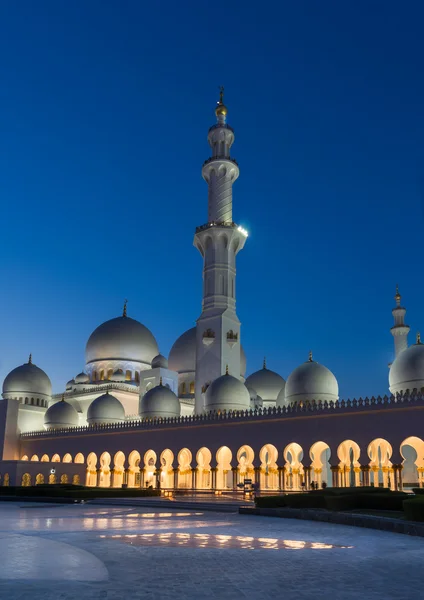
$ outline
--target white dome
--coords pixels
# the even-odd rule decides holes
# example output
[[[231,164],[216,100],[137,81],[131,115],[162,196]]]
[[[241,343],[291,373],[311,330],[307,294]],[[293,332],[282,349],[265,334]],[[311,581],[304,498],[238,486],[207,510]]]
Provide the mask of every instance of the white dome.
[[[336,379],[332,372],[324,366],[310,359],[296,368],[288,377],[285,389],[285,401],[287,405],[298,401],[334,401],[338,400],[338,384]]]
[[[122,369],[116,369],[113,373],[110,379],[115,382],[125,382],[126,380],[126,376]]]
[[[7,375],[3,383],[3,397],[8,398],[23,397],[28,396],[45,399],[50,399],[52,391],[51,381],[45,372],[30,361],[14,369]]]
[[[80,384],[85,383],[89,383],[90,381],[89,377],[86,373],[82,372],[75,377],[74,382],[75,383]]]
[[[143,325],[134,319],[124,316],[109,320],[97,327],[91,335],[86,346],[86,364],[104,360],[117,360],[141,362],[150,366],[152,360],[158,353],[158,347],[155,339],[152,333]]]
[[[141,400],[141,405],[140,416],[144,418],[163,417],[161,418],[180,417],[180,403],[178,397],[167,387],[162,385],[162,384],[151,389],[145,394]]]
[[[180,374],[185,373],[195,372],[196,368],[196,327],[192,327],[180,336],[173,345],[169,353],[168,366],[170,370],[175,371]],[[240,375],[244,377],[246,370],[246,358],[243,346],[240,346]]]
[[[289,403],[287,402],[285,393],[286,389],[286,385],[284,388],[283,387],[277,397],[276,403],[276,407],[281,407],[288,406]]]
[[[79,426],[79,417],[75,408],[66,401],[62,400],[49,407],[44,416],[44,423],[45,429],[60,429]]]
[[[73,387],[75,383],[75,381],[76,380],[73,379],[69,380],[66,384],[66,389],[67,391],[72,390]]]
[[[284,379],[274,371],[267,369],[265,365],[261,370],[255,372],[247,377],[246,382],[246,386],[253,388],[261,397],[265,401],[276,401],[281,390],[284,390],[286,383]]]
[[[151,365],[152,368],[161,368],[168,369],[168,361],[163,355],[159,354],[153,358]]]
[[[249,392],[245,385],[238,379],[230,375],[225,374],[213,381],[206,390],[205,399],[205,412],[223,410],[246,410],[250,408],[250,397]]]
[[[394,361],[389,372],[389,380],[390,392],[393,394],[409,391],[416,389],[419,391],[424,387],[424,344],[417,343],[402,351]]]
[[[114,396],[107,392],[95,399],[90,405],[87,412],[87,420],[89,424],[106,424],[122,422],[125,420],[125,413],[124,408],[120,401]]]

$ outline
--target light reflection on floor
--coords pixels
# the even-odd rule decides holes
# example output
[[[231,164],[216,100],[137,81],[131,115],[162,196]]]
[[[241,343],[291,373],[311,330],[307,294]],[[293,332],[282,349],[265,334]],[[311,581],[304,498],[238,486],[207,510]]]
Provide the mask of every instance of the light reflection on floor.
[[[200,548],[216,548],[245,549],[254,550],[258,549],[283,550],[298,550],[309,549],[313,550],[332,549],[350,549],[354,546],[345,546],[316,542],[312,542],[271,538],[260,538],[240,536],[204,534],[176,533],[169,532],[165,533],[100,535],[99,537],[103,539],[113,539],[128,544],[138,546],[157,546]]]

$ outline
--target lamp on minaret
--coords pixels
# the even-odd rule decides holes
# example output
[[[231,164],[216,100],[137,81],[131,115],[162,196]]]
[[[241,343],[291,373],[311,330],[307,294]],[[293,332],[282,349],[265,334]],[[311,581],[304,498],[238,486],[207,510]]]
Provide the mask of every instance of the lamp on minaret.
[[[196,369],[195,392],[195,410],[197,414],[203,412],[204,396],[201,389],[225,373],[227,364],[230,375],[240,378],[240,322],[236,313],[236,295],[235,288],[236,266],[236,255],[243,248],[247,235],[246,231],[234,223],[232,208],[232,186],[239,176],[239,168],[235,159],[230,156],[230,150],[234,140],[234,131],[226,122],[228,111],[224,101],[224,90],[221,86],[219,100],[215,109],[217,122],[208,131],[208,142],[211,149],[211,155],[203,164],[202,175],[208,186],[208,221],[196,229],[194,244],[203,258],[203,289],[202,312],[197,322],[196,333]]]
[[[394,318],[394,324],[390,331],[394,337],[395,351],[395,359],[404,350],[408,348],[408,343],[407,338],[410,328],[404,321],[406,312],[405,308],[401,306],[401,296],[399,292],[399,287],[397,284],[395,297],[396,307],[391,311]]]

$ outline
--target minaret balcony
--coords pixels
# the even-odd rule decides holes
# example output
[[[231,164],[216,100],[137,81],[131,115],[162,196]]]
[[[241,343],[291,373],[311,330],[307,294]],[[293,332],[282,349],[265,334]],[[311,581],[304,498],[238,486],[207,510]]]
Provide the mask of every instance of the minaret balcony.
[[[229,130],[234,133],[234,129],[229,125],[225,123],[218,123],[214,125],[213,125],[209,128],[209,132],[215,129],[222,128],[228,129]]]
[[[215,333],[212,329],[208,329],[204,331],[202,338],[203,344],[206,346],[210,346],[215,340]]]
[[[212,162],[216,160],[221,161],[219,160],[223,160],[231,162],[238,166],[238,163],[236,159],[232,157],[221,155],[217,155],[219,156],[213,156],[209,158],[203,163],[203,167]]]

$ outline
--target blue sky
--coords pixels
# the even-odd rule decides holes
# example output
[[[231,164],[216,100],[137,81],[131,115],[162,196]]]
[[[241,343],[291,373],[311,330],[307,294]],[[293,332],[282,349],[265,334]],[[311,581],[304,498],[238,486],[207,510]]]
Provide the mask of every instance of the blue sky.
[[[0,297],[0,379],[33,352],[34,362],[48,372],[56,392],[83,367],[85,342],[96,325],[121,313],[123,300],[129,298],[128,313],[151,329],[166,355],[175,339],[195,322],[201,310],[201,257],[192,245],[194,228],[207,220],[207,187],[201,177],[201,164],[210,155],[206,139],[220,85],[225,85],[228,121],[237,131],[233,152],[240,165],[241,175],[234,188],[234,218],[251,232],[244,250],[238,255],[237,298],[249,373],[260,367],[265,354],[269,367],[286,376],[313,351],[315,358],[336,373],[343,398],[387,393],[387,366],[394,350],[390,332],[395,284],[399,283],[411,328],[410,343],[424,323],[422,261],[424,194],[422,143],[424,136],[423,3],[311,1],[254,3],[102,1],[77,2],[24,0],[0,5],[0,162],[2,213],[0,273],[2,290]]]

